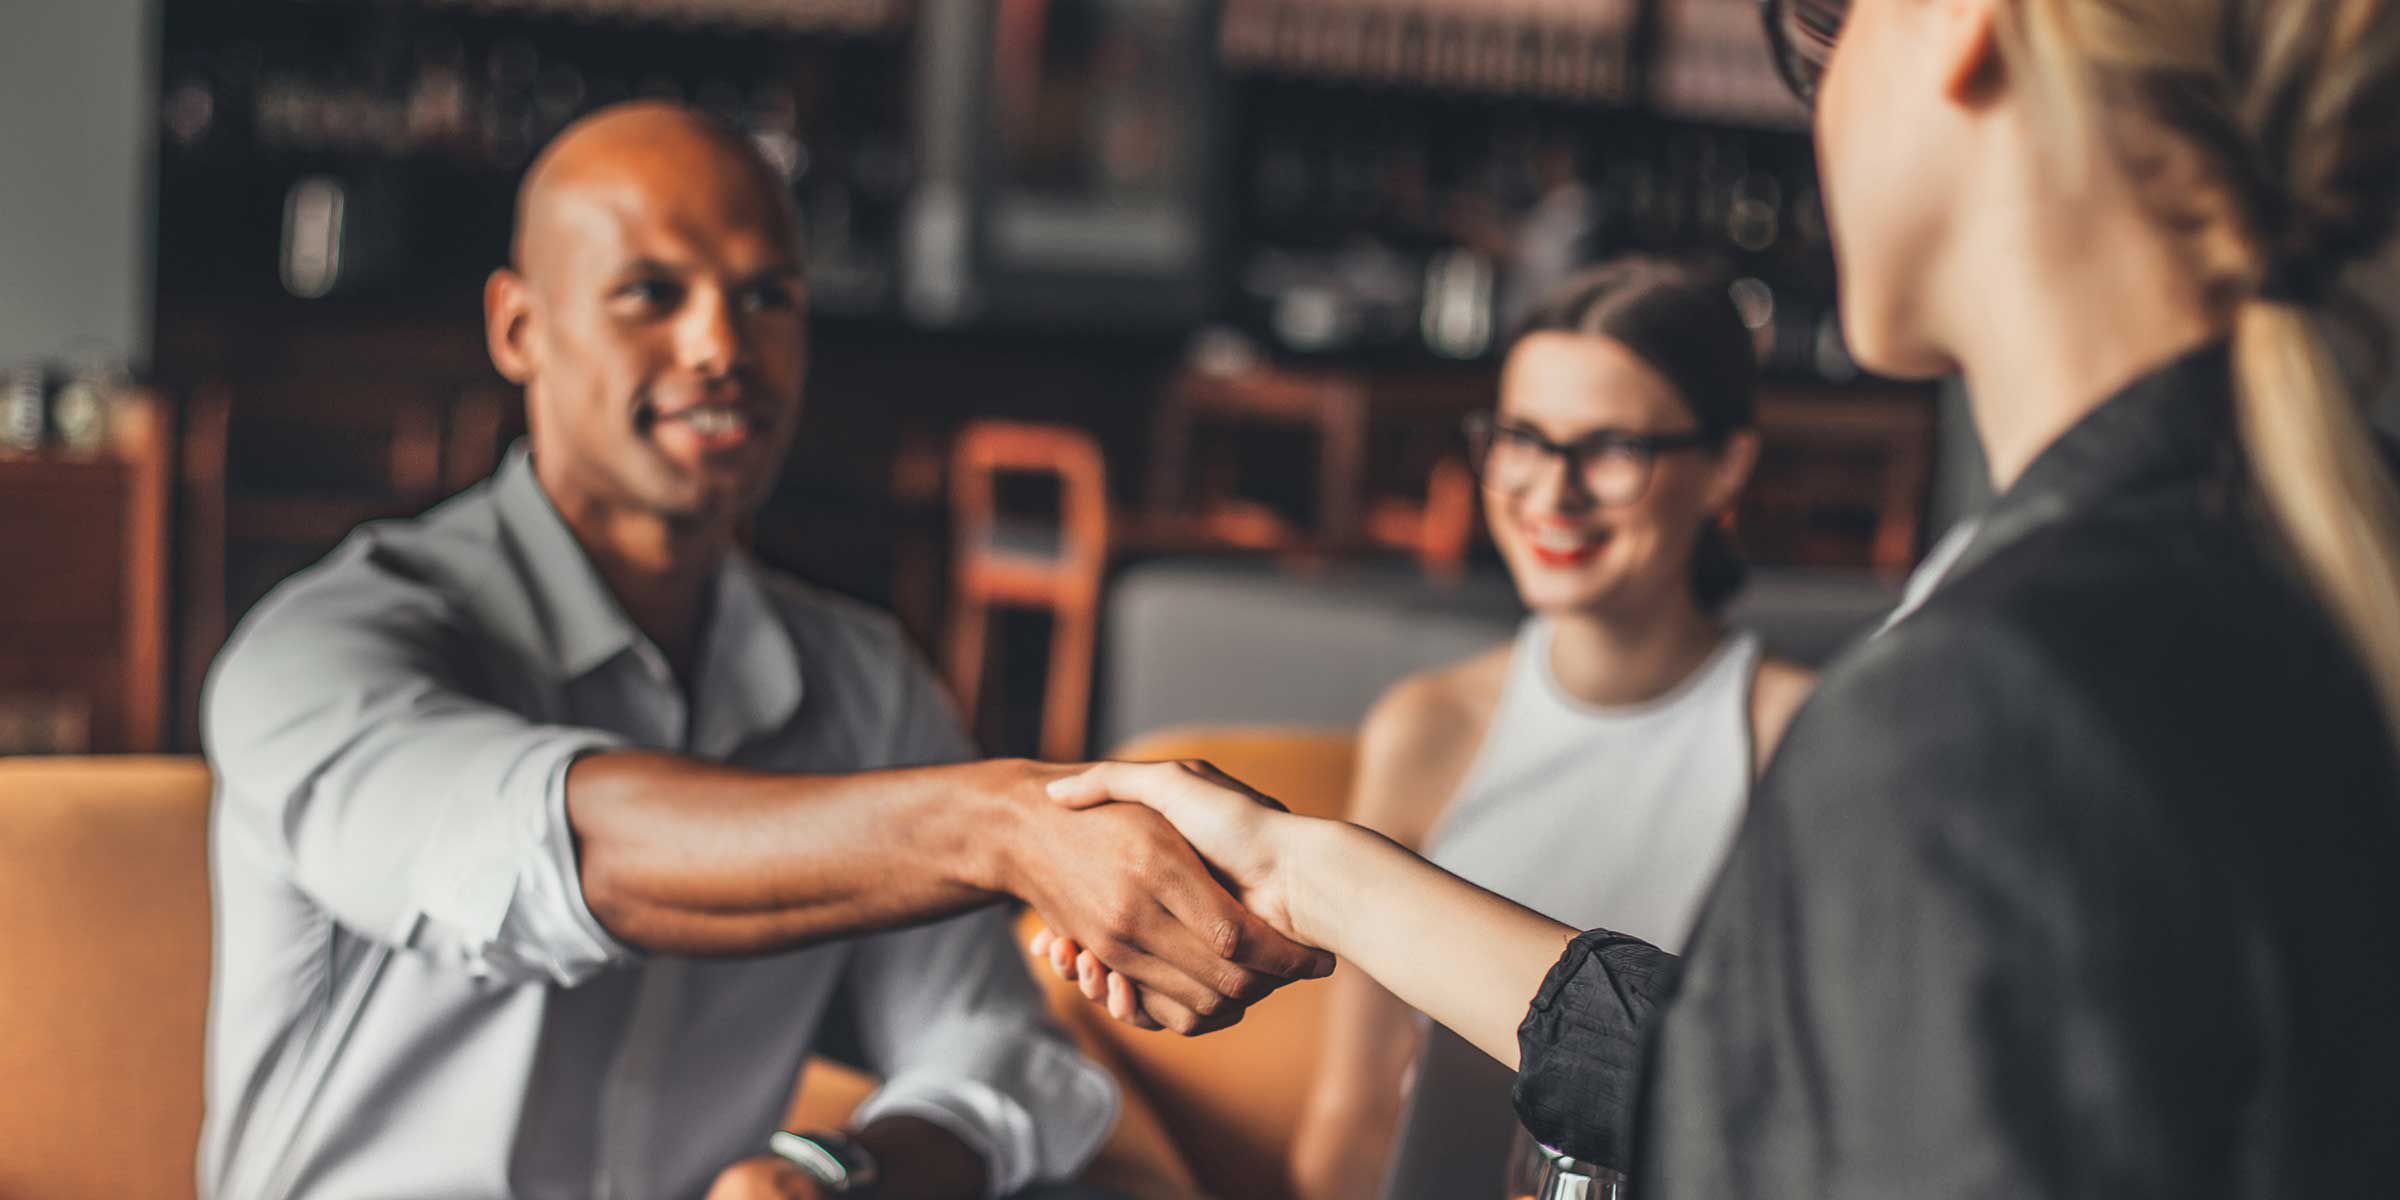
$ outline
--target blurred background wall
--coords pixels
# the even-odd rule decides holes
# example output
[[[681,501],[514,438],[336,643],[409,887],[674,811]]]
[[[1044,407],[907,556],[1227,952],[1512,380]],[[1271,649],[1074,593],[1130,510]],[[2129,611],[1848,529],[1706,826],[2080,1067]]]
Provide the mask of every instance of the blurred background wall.
[[[155,0],[11,0],[0,19],[0,215],[0,363],[54,353],[90,338],[138,361],[147,361],[150,322],[157,18]]]
[[[574,117],[623,97],[668,97],[704,108],[746,131],[783,176],[806,220],[813,317],[808,405],[789,465],[756,527],[754,551],[772,565],[893,610],[983,710],[996,749],[1081,748],[1175,721],[1236,716],[1342,724],[1391,676],[1506,631],[1517,616],[1461,464],[1460,418],[1492,403],[1510,326],[1536,295],[1579,266],[1627,252],[1675,256],[1721,270],[1761,352],[1767,453],[1735,524],[1758,573],[1743,616],[1812,658],[1874,613],[1928,541],[1990,496],[1963,391],[1866,376],[1847,357],[1806,115],[1774,76],[1751,0],[17,0],[0,23],[0,456],[33,461],[0,473],[0,504],[66,516],[16,526],[47,539],[3,552],[51,567],[40,612],[0,609],[0,638],[68,649],[49,667],[0,671],[0,753],[15,712],[90,711],[89,730],[148,679],[166,695],[159,742],[190,746],[200,674],[243,611],[366,519],[412,514],[485,476],[523,424],[519,400],[486,361],[478,293],[505,253],[514,184],[536,148]],[[145,414],[112,460],[89,396],[132,384]],[[1211,663],[1221,688],[1157,686]],[[2400,310],[2400,274],[2361,280]],[[2391,348],[2389,322],[2361,342],[2362,361]],[[126,601],[152,588],[163,614]]]

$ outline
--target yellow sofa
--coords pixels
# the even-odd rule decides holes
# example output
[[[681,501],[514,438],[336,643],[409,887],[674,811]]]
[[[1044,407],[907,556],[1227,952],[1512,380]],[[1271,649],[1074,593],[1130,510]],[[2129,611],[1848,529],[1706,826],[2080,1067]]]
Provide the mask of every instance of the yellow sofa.
[[[206,844],[209,775],[197,758],[0,758],[0,1073],[0,1196],[68,1200],[190,1196],[201,1105],[201,1052],[210,955]],[[1126,1083],[1126,1114],[1087,1178],[1139,1197],[1281,1198],[1289,1133],[1314,1055],[1321,989],[1298,986],[1261,1005],[1235,1029],[1194,1041],[1113,1026],[1069,986],[1041,970],[1055,1012],[1086,1049]],[[1348,737],[1238,730],[1169,735],[1126,747],[1126,758],[1208,758],[1302,811],[1339,812],[1348,787],[1352,751]],[[793,1122],[837,1124],[874,1082],[834,1063],[813,1063],[794,1099]]]

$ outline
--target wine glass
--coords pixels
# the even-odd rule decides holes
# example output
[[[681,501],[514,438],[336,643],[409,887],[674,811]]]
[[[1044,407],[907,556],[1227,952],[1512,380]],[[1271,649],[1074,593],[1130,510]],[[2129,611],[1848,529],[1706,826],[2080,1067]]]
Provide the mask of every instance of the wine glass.
[[[1628,1200],[1624,1177],[1617,1171],[1565,1155],[1545,1145],[1519,1125],[1508,1155],[1506,1200]]]

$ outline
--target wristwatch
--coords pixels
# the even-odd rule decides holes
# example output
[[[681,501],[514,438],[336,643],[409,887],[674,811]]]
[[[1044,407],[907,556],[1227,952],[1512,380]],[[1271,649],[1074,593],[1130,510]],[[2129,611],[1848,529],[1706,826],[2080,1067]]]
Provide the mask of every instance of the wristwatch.
[[[779,1130],[770,1136],[768,1147],[770,1153],[801,1168],[830,1195],[871,1196],[880,1178],[880,1171],[872,1154],[853,1138],[840,1132],[826,1131],[798,1132]]]

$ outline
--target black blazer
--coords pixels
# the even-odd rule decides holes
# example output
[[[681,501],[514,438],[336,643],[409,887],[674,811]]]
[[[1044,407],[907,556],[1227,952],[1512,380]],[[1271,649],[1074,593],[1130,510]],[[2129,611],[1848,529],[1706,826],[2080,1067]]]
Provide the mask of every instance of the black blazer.
[[[1683,960],[1602,930],[1581,937],[1552,971],[1521,1029],[1520,1115],[1540,1138],[1579,1156],[1633,1163],[1636,1197],[1935,1197],[2358,1196],[2400,1194],[2400,770],[2366,676],[2257,513],[2238,450],[2225,349],[2212,346],[2156,371],[2107,401],[2045,451],[1989,513],[1967,551],[1923,608],[1834,663],[1769,769]]]

